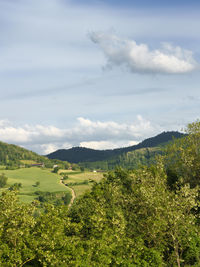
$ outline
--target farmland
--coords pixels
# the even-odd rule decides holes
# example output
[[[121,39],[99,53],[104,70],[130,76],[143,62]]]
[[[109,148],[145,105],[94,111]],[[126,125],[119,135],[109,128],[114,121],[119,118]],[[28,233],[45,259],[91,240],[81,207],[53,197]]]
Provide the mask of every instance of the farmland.
[[[21,183],[22,185],[19,192],[19,196],[21,201],[25,202],[29,202],[33,201],[36,197],[35,193],[36,191],[51,192],[71,192],[70,189],[60,183],[60,176],[57,174],[52,173],[50,169],[45,169],[34,167],[30,168],[23,168],[15,170],[2,170],[1,173],[4,173],[8,178],[7,187],[9,187],[16,183]],[[38,182],[38,186],[36,186],[37,181]]]
[[[74,190],[75,196],[77,197],[84,193],[92,187],[92,181],[98,182],[102,179],[103,175],[102,173],[92,172],[83,172],[77,171],[59,170],[58,174],[51,172],[51,169],[46,169],[35,167],[30,168],[22,168],[15,170],[1,170],[0,173],[4,173],[8,177],[7,186],[0,191],[4,190],[17,183],[20,183],[22,185],[19,191],[19,199],[23,202],[29,203],[33,201],[37,196],[35,193],[39,191],[43,192],[58,193],[62,192],[71,193],[70,188]],[[60,181],[62,178],[63,174],[67,175],[67,180],[65,180],[63,185]]]
[[[86,172],[70,171],[66,171],[60,170],[59,173],[62,174],[62,173],[67,175],[68,178],[65,180],[65,184],[74,190],[76,197],[80,196],[82,194],[88,190],[91,189],[93,183],[92,182],[92,181],[99,182],[103,177],[103,173],[95,172]]]

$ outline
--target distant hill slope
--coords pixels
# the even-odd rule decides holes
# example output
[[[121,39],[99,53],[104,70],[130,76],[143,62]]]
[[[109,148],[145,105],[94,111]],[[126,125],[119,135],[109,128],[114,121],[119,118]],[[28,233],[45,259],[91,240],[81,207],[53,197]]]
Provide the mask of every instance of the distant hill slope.
[[[163,154],[163,147],[164,147],[166,143],[162,143],[161,145],[154,147],[152,147],[142,148],[127,152],[125,152],[119,155],[117,155],[106,160],[99,161],[93,162],[83,162],[79,163],[79,166],[82,167],[92,170],[103,170],[107,171],[108,170],[112,170],[116,169],[117,166],[119,166],[126,169],[136,169],[142,165],[143,167],[144,165],[148,166],[154,163],[155,163],[156,157],[156,156],[160,154],[160,155]]]
[[[38,154],[23,148],[16,145],[4,143],[5,142],[0,142],[0,165],[13,166],[18,166],[23,163],[20,161],[33,161],[39,163],[43,163],[52,165],[51,161],[47,158],[43,156],[38,155]]]
[[[81,147],[76,147],[69,149],[61,149],[47,155],[48,159],[56,159],[63,160],[67,161],[71,163],[92,162],[101,161],[106,160],[111,158],[122,154],[128,152],[143,148],[151,147],[155,147],[167,142],[171,141],[174,138],[180,138],[184,136],[185,135],[176,131],[171,131],[169,132],[164,132],[154,137],[149,138],[136,145],[128,147],[110,150],[97,150]]]

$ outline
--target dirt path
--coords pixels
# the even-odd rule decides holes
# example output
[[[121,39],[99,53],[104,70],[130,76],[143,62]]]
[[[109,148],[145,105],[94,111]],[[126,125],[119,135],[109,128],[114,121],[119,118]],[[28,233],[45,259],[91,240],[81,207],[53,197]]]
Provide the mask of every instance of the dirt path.
[[[71,190],[72,196],[71,200],[70,201],[69,206],[70,208],[73,203],[76,197],[75,192],[72,188],[68,187],[64,182],[63,177],[61,177],[60,182],[61,184],[67,187]]]

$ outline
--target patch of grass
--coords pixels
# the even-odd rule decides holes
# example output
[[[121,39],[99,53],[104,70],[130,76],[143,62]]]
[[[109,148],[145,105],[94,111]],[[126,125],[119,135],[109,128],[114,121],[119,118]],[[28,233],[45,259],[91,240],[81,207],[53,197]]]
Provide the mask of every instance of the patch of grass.
[[[75,172],[67,172],[68,177],[69,178],[65,180],[65,184],[69,185],[75,192],[76,196],[79,196],[91,188],[93,184],[90,180],[98,182],[103,178],[103,173],[101,173],[95,172],[97,173],[91,172],[77,172],[73,171]],[[88,184],[83,183],[88,180]],[[62,169],[61,172],[63,172]]]
[[[5,170],[6,168],[6,166],[4,165],[0,165],[0,170]]]
[[[91,189],[91,185],[89,184],[87,185],[80,185],[70,186],[75,192],[76,197],[77,197],[83,194],[87,191]]]
[[[5,170],[1,171],[8,177],[8,182],[7,180],[8,187],[14,184],[15,183],[20,183],[23,185],[20,189],[20,199],[25,202],[30,202],[35,198],[34,194],[36,191],[51,192],[70,192],[70,189],[60,183],[60,179],[61,177],[57,174],[52,173],[50,170],[46,169],[42,169],[35,167],[31,167],[33,168],[25,168],[14,170]],[[39,186],[35,186],[37,181],[38,183],[39,181]]]
[[[79,171],[67,170],[59,169],[58,174],[64,173],[68,175],[75,175],[83,173],[84,172]]]
[[[20,160],[21,163],[31,165],[32,164],[36,164],[37,162],[33,160]]]
[[[34,195],[19,195],[19,200],[25,203],[30,203],[37,197]]]

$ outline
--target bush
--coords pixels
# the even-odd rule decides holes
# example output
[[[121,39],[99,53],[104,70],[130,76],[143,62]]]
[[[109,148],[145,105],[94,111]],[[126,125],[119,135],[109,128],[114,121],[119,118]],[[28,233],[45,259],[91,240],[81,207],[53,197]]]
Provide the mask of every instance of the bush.
[[[0,188],[4,187],[7,183],[8,178],[6,177],[4,173],[3,172],[0,176]]]
[[[10,191],[19,190],[22,186],[22,184],[20,183],[16,183],[11,186],[9,188]]]
[[[53,171],[51,172],[55,173],[58,173],[59,167],[54,167]]]
[[[63,180],[67,180],[69,178],[68,175],[64,175],[63,178]]]
[[[38,180],[35,184],[36,188],[37,187],[41,184],[40,183]]]

